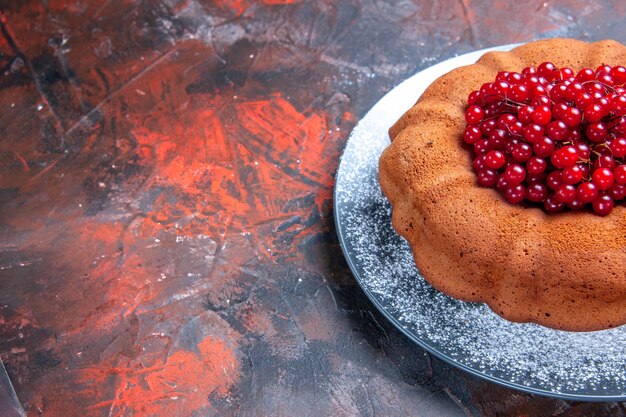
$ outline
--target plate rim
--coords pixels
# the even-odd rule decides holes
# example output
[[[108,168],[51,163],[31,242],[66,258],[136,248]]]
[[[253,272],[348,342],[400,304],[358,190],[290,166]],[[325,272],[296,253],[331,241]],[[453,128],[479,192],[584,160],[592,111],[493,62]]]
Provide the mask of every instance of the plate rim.
[[[557,392],[528,386],[481,372],[437,350],[410,332],[389,312],[384,308],[378,300],[365,285],[354,263],[354,259],[348,252],[346,245],[347,240],[344,234],[344,230],[341,225],[340,213],[338,209],[338,195],[340,191],[337,186],[344,164],[344,158],[348,144],[359,126],[381,102],[386,97],[408,80],[421,74],[425,71],[437,66],[444,66],[468,55],[475,54],[479,56],[490,51],[507,51],[522,44],[518,43],[508,44],[485,48],[457,55],[436,63],[420,70],[398,83],[381,97],[377,101],[357,123],[351,131],[340,157],[337,171],[334,177],[333,198],[334,205],[333,214],[335,228],[341,250],[351,272],[359,286],[378,311],[410,340],[434,356],[448,364],[453,366],[481,379],[522,392],[563,400],[593,402],[602,403],[626,401],[626,392],[622,395],[589,395]]]

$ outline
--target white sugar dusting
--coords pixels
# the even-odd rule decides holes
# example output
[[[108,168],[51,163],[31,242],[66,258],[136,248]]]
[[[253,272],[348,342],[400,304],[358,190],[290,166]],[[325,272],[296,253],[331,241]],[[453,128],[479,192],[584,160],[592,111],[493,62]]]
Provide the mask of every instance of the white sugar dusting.
[[[511,323],[499,317],[483,304],[459,302],[433,289],[417,272],[408,244],[394,232],[391,225],[391,209],[378,184],[378,157],[389,142],[387,129],[416,99],[435,76],[458,66],[476,61],[476,54],[452,59],[429,69],[433,74],[421,72],[394,89],[375,106],[353,131],[344,153],[338,174],[335,193],[338,225],[348,259],[360,283],[374,300],[410,335],[440,355],[450,358],[454,363],[486,377],[548,394],[593,399],[604,398],[611,399],[626,398],[626,326],[598,332],[578,333],[553,330],[534,324]]]

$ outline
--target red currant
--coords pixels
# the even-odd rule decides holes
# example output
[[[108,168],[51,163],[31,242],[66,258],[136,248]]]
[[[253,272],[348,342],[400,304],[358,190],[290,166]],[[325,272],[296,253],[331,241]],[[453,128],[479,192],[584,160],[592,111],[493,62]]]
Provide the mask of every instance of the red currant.
[[[562,141],[567,137],[569,129],[565,123],[561,120],[556,120],[549,123],[546,128],[546,132],[547,136],[548,136],[554,140]]]
[[[498,178],[497,173],[493,170],[484,168],[478,171],[477,178],[479,185],[486,187],[491,187],[495,185]]]
[[[533,183],[528,186],[526,191],[526,195],[528,199],[532,202],[541,202],[545,200],[548,194],[548,190],[546,186],[542,183]]]
[[[555,145],[551,138],[546,137],[540,138],[540,140],[533,144],[533,150],[535,154],[539,157],[544,158],[548,157],[555,151]]]
[[[544,201],[544,206],[545,210],[549,213],[556,213],[561,212],[565,208],[565,204],[560,202],[556,199],[554,195],[549,195]]]
[[[611,141],[610,148],[614,157],[617,158],[621,158],[625,156],[626,156],[626,138],[622,137],[620,137]]]
[[[477,185],[485,187],[494,187],[512,204],[527,202],[543,204],[545,212],[554,213],[564,210],[590,210],[599,215],[608,215],[616,204],[626,200],[626,67],[602,65],[595,69],[585,68],[575,73],[569,68],[559,68],[547,61],[536,67],[526,67],[521,72],[499,71],[494,81],[486,83],[469,94],[467,107],[464,114],[466,125],[462,133],[462,141],[473,148],[472,166],[477,176]]]
[[[519,204],[525,199],[526,195],[526,190],[524,186],[520,184],[514,185],[507,188],[505,192],[505,196],[506,200],[512,204]]]
[[[526,169],[528,173],[534,175],[539,174],[545,171],[547,167],[547,164],[546,160],[537,156],[532,156],[526,163]]]
[[[613,210],[614,204],[613,200],[607,193],[602,193],[592,202],[592,206],[595,213],[601,216],[606,216]]]
[[[558,149],[551,156],[550,160],[553,165],[557,168],[561,169],[566,167],[570,167],[574,165],[578,159],[578,152],[575,146],[568,145]]]
[[[595,185],[601,190],[607,190],[613,184],[614,180],[613,172],[608,168],[598,168],[593,172],[592,176],[592,180]]]
[[[500,151],[496,150],[492,150],[486,154],[485,162],[485,166],[490,169],[495,170],[499,169],[499,168],[503,167],[506,162],[506,158],[504,154]]]
[[[505,169],[504,176],[506,180],[508,185],[515,185],[519,184],[523,182],[526,176],[526,172],[524,168],[520,165],[516,164],[511,164]]]
[[[614,80],[616,85],[623,85],[626,81],[626,69],[622,66],[614,66],[609,73],[609,74],[613,79]]]
[[[552,115],[551,108],[547,105],[541,105],[536,107],[534,111],[531,116],[533,122],[539,125],[545,125],[550,122]]]
[[[613,170],[614,180],[617,183],[622,185],[626,184],[626,165],[619,165]]]
[[[545,78],[549,83],[560,78],[560,73],[557,67],[553,64],[549,62],[545,62],[540,64],[537,68],[537,76]]]
[[[577,190],[575,186],[567,184],[560,186],[555,192],[555,197],[557,201],[564,203],[569,203],[575,199],[577,194]]]
[[[561,177],[563,183],[568,184],[576,184],[580,182],[583,178],[584,171],[580,165],[576,165],[566,167],[562,170]]]
[[[597,187],[591,182],[584,182],[579,184],[577,188],[577,197],[581,202],[586,203],[591,202],[597,198],[599,191]]]
[[[556,170],[549,173],[546,179],[546,183],[549,188],[553,190],[558,190],[563,184],[561,176],[562,175],[561,171]]]
[[[625,198],[626,196],[626,185],[625,185],[614,183],[609,190],[609,194],[614,201],[619,201]]]

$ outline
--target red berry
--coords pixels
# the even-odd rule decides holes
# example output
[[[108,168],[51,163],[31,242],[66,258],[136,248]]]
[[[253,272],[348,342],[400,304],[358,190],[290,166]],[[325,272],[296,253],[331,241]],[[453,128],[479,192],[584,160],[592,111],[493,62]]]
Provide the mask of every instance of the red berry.
[[[558,201],[556,199],[554,195],[549,195],[544,201],[544,206],[545,210],[549,213],[556,213],[561,211],[565,208],[565,204]]]
[[[597,187],[591,182],[584,182],[579,184],[577,188],[577,197],[582,203],[587,203],[591,202],[597,198],[599,191]]]
[[[523,78],[521,74],[517,72],[509,72],[507,75],[505,80],[509,82],[511,85],[515,85],[520,84],[523,80]]]
[[[492,150],[486,154],[485,162],[485,166],[490,169],[495,170],[499,169],[499,168],[503,167],[506,162],[506,158],[504,154],[500,151],[496,150]]]
[[[528,99],[529,95],[528,89],[525,85],[521,84],[516,84],[518,85],[514,85],[509,89],[507,97],[508,98],[513,101],[520,103],[524,102]]]
[[[495,185],[498,178],[497,173],[493,170],[484,168],[478,171],[477,178],[479,185],[486,187],[491,187]]]
[[[552,108],[552,112],[553,120],[560,120],[567,111],[569,107],[566,103],[567,102],[559,101],[555,101],[555,103],[553,107]]]
[[[596,78],[601,75],[604,74],[609,74],[612,68],[608,65],[604,64],[598,67],[595,72]]]
[[[586,107],[584,111],[584,116],[586,121],[591,122],[597,122],[601,120],[604,115],[604,108],[599,104],[593,104]]]
[[[578,152],[575,146],[568,145],[558,149],[551,156],[550,160],[555,167],[561,169],[567,167],[573,166],[577,162],[578,158]]]
[[[589,147],[586,143],[580,142],[574,145],[577,149],[580,158],[584,159],[588,159],[590,157],[591,151]]]
[[[567,136],[569,131],[567,126],[562,120],[556,120],[549,123],[546,128],[546,132],[547,136],[553,139],[559,141],[564,140]]]
[[[614,183],[609,190],[609,194],[614,201],[619,201],[625,198],[626,196],[626,185],[618,184]]]
[[[545,200],[548,194],[548,190],[546,186],[542,183],[533,183],[528,186],[526,191],[526,195],[529,201],[536,202],[541,202]]]
[[[618,165],[613,171],[614,177],[614,181],[619,184],[623,185],[626,184],[626,165]]]
[[[574,127],[580,124],[582,120],[582,113],[578,108],[574,107],[569,107],[564,113],[561,118],[564,124],[568,127]]]
[[[602,193],[592,202],[592,206],[595,213],[599,215],[604,216],[608,215],[612,210],[614,206],[613,200],[607,193]]]
[[[539,125],[545,125],[550,122],[551,116],[552,118],[552,113],[548,105],[542,105],[535,108],[534,112],[532,113],[531,118],[533,122]]]
[[[485,160],[486,156],[487,155],[483,154],[478,156],[472,161],[472,164],[473,168],[476,173],[480,171],[485,168]]]
[[[481,102],[482,102],[482,97],[479,91],[473,91],[469,94],[468,99],[468,105],[471,106],[478,104]]]
[[[611,133],[615,135],[626,135],[626,117],[620,117],[612,120],[612,126]]]
[[[523,130],[523,134],[524,138],[527,142],[534,143],[538,141],[544,136],[544,131],[543,127],[537,124],[532,123],[525,126]]]
[[[466,111],[465,115],[465,119],[468,124],[473,125],[477,124],[484,118],[485,112],[483,108],[477,105],[474,105],[469,107]]]
[[[598,82],[593,82],[591,83],[585,83],[585,87],[586,91],[587,92],[593,96],[597,96],[600,97],[605,95],[606,93],[605,87],[600,83]]]
[[[558,190],[563,185],[563,181],[561,179],[561,171],[551,171],[546,178],[546,185],[552,190]]]
[[[488,141],[489,143],[490,149],[504,149],[508,135],[506,131],[502,129],[495,129],[490,133]]]
[[[577,195],[577,191],[576,187],[572,185],[566,184],[567,185],[562,185],[559,189],[555,191],[555,197],[557,201],[564,203],[568,203],[574,200]]]
[[[576,97],[575,102],[576,106],[582,111],[583,111],[589,106],[593,104],[593,96],[586,92],[582,94],[581,94]]]
[[[626,69],[622,66],[614,66],[609,73],[615,82],[616,85],[621,85],[625,83],[626,83]]]
[[[599,143],[605,138],[608,132],[607,128],[605,124],[601,122],[595,122],[597,123],[592,123],[588,125],[585,131],[587,137],[590,141]]]
[[[563,169],[561,175],[562,182],[566,184],[576,184],[580,182],[583,178],[584,172],[580,165],[572,165],[574,166],[569,166]]]
[[[526,190],[524,186],[520,184],[514,185],[507,188],[505,192],[505,197],[508,202],[512,204],[519,204],[525,199],[526,195]]]
[[[506,142],[505,147],[505,151],[508,155],[512,154],[515,148],[520,142],[519,140],[515,138],[512,138]]]
[[[581,169],[583,173],[583,179],[586,180],[590,180],[590,169],[589,165],[585,163],[582,163],[578,165]]]
[[[594,104],[598,104],[601,108],[601,112],[603,116],[607,116],[610,111],[611,107],[611,104],[612,96],[609,100],[608,96],[601,96],[603,97],[598,97],[594,98]]]
[[[614,82],[613,78],[607,73],[603,73],[596,77],[598,81],[606,86],[613,87],[615,83]]]
[[[527,67],[525,67],[522,71],[522,75],[526,77],[536,74],[536,68],[531,66]]]
[[[610,111],[615,115],[618,116],[622,116],[626,115],[626,96],[622,95],[617,95],[611,99],[610,107]]]
[[[526,163],[526,169],[528,173],[534,175],[539,174],[545,171],[547,164],[546,160],[537,156],[532,156]]]
[[[592,180],[595,185],[601,190],[607,190],[613,184],[614,180],[613,172],[608,168],[598,168],[593,172],[592,176]]]
[[[509,186],[504,174],[501,174],[498,178],[496,185],[496,187],[499,191],[504,192]]]
[[[556,170],[549,173],[546,179],[546,183],[549,188],[553,190],[557,190],[563,185],[561,177],[561,171]]]
[[[556,84],[549,90],[549,93],[550,97],[553,102],[558,102],[565,99],[566,94],[569,83],[568,81],[563,81]]]
[[[611,141],[610,148],[614,157],[617,158],[621,158],[625,156],[626,156],[626,138],[622,137],[620,137]]]
[[[569,130],[568,136],[566,140],[574,144],[576,144],[581,141],[582,137],[582,135],[579,129],[574,128]]]
[[[549,83],[560,78],[560,73],[558,68],[553,64],[549,62],[542,62],[537,68],[537,76],[545,78]]]
[[[532,174],[527,171],[527,175],[525,181],[528,184],[536,183],[538,182],[545,183],[545,180],[547,176],[546,172],[541,172],[537,174]]]
[[[586,68],[580,70],[577,74],[575,78],[575,80],[581,83],[588,81],[594,80],[595,78],[595,73],[592,69]]]
[[[482,139],[474,143],[474,152],[477,156],[478,155],[484,154],[492,149],[489,144],[489,141],[486,139]]]
[[[599,168],[607,168],[612,171],[616,168],[617,164],[614,158],[609,154],[600,154],[595,160],[592,165],[593,171],[597,170]]]
[[[517,121],[517,117],[514,115],[509,113],[505,113],[498,117],[496,124],[497,127],[504,130],[509,130],[510,126],[514,125]]]
[[[576,74],[569,68],[559,68],[546,61],[536,68],[526,67],[520,72],[500,71],[493,82],[484,84],[468,95],[468,106],[465,112],[466,125],[461,139],[473,148],[472,166],[477,176],[477,186],[496,187],[511,204],[520,204],[525,200],[535,203],[542,203],[546,212],[553,213],[566,209],[581,210],[588,208],[599,215],[607,215],[617,203],[626,200],[626,68],[622,66],[613,67],[602,65],[596,69],[582,69]]]
[[[547,102],[545,104],[549,103],[549,99],[547,96],[548,92],[546,88],[542,85],[536,85],[535,87],[530,90],[529,96],[534,99],[534,98],[539,97],[546,97]]]
[[[574,76],[574,73],[572,69],[565,67],[564,67],[559,70],[560,72],[560,78],[564,80],[573,80]]]
[[[520,142],[515,145],[511,153],[511,155],[516,162],[525,162],[531,158],[533,154],[532,146],[526,143]]]
[[[566,89],[565,95],[564,95],[567,100],[571,102],[574,101],[577,97],[585,92],[584,86],[579,82],[573,82],[568,85]]]
[[[468,125],[470,126],[467,126],[464,132],[463,137],[464,142],[468,144],[474,144],[479,140],[482,138],[482,133],[478,127],[476,126]]]
[[[501,80],[496,82],[493,85],[493,89],[496,94],[502,97],[505,97],[511,86],[510,85],[507,81]]]
[[[532,102],[531,101],[532,106],[536,107],[543,106],[541,105],[549,106],[552,102],[548,95],[542,94],[541,95],[537,95],[533,97]]]
[[[567,203],[567,207],[572,210],[579,210],[583,208],[584,208],[584,203],[577,199],[575,199]]]
[[[491,132],[496,126],[496,121],[492,119],[488,120],[486,120],[480,123],[480,128],[483,134],[488,136]]]
[[[555,150],[555,145],[551,138],[546,137],[540,138],[540,140],[533,144],[533,150],[538,157],[545,158],[550,156]]]
[[[508,185],[515,185],[519,184],[523,182],[526,176],[526,172],[524,168],[520,165],[516,164],[511,164],[505,169],[504,176]]]

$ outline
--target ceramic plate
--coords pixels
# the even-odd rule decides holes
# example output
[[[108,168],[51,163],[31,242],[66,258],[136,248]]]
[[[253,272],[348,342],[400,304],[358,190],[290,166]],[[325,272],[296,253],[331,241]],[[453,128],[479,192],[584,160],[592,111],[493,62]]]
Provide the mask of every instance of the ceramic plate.
[[[392,323],[412,340],[436,356],[451,364],[480,377],[518,390],[565,399],[593,401],[609,401],[626,400],[626,326],[605,331],[581,333],[559,331],[532,324],[511,323],[494,314],[486,305],[457,301],[433,289],[423,278],[415,267],[408,244],[392,230],[390,206],[382,194],[377,180],[379,155],[389,143],[387,130],[404,112],[412,106],[427,86],[439,76],[459,66],[474,63],[486,50],[480,50],[439,63],[409,78],[384,96],[357,125],[350,136],[339,166],[335,191],[335,219],[340,242],[351,270],[366,294],[374,304]],[[510,50],[513,44],[491,49]]]

